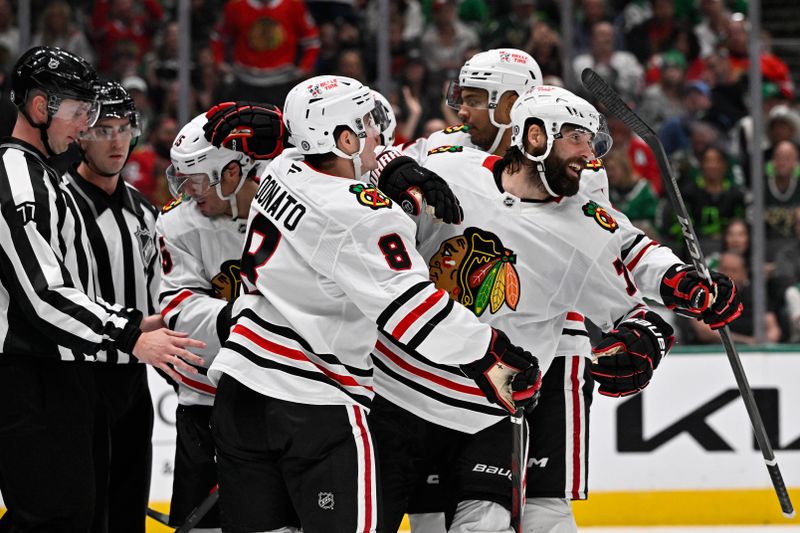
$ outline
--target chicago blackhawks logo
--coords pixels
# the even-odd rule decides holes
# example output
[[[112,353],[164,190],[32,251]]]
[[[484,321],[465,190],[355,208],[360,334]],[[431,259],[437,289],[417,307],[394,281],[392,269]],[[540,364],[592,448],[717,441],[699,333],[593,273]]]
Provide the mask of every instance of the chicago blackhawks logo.
[[[240,275],[241,269],[240,264],[238,260],[228,260],[223,263],[220,268],[220,272],[212,278],[211,282],[215,297],[229,302],[235,299],[240,294],[241,284],[241,279]]]
[[[161,210],[161,214],[166,213],[173,209],[182,203],[183,198],[182,196],[179,198],[175,199],[168,203],[163,206]]]
[[[459,132],[468,132],[469,126],[465,124],[455,125],[446,127],[442,132],[446,134],[451,134]]]
[[[349,191],[356,195],[357,202],[368,207],[374,210],[391,207],[392,201],[373,185],[369,184],[358,183],[350,186]]]
[[[594,218],[597,223],[604,229],[612,233],[616,231],[619,226],[615,219],[610,214],[607,210],[593,201],[590,201],[581,207],[585,216]]]
[[[598,158],[587,162],[585,166],[586,169],[592,170],[596,172],[603,168],[604,166],[602,159]]]
[[[429,262],[429,277],[438,288],[446,290],[454,300],[458,301],[479,316],[488,308],[495,314],[505,303],[511,310],[516,310],[520,297],[520,281],[515,266],[516,254],[505,247],[495,234],[470,226],[464,233],[444,241]]]
[[[277,49],[282,45],[286,39],[286,32],[281,24],[269,18],[260,18],[255,20],[247,31],[246,36],[249,48],[257,52],[264,52]]]
[[[455,153],[463,151],[463,146],[458,146],[444,145],[433,149],[428,152],[428,155],[443,153]]]

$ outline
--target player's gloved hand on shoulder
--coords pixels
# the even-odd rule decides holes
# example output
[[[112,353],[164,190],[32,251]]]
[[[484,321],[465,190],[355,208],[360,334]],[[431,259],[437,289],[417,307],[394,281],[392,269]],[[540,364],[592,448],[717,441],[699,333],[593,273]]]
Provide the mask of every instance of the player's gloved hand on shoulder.
[[[284,127],[281,110],[271,104],[241,101],[243,102],[225,102],[212,107],[206,114],[208,121],[204,126],[205,137],[212,145],[245,153],[255,159],[261,160],[274,158],[283,150],[284,140]]]
[[[619,397],[637,393],[649,384],[654,371],[674,344],[673,328],[657,314],[651,311],[642,310],[628,317],[618,324],[616,328],[604,334],[601,340],[593,349],[593,362],[591,366],[591,373],[600,386],[598,392],[606,396]]]
[[[401,206],[409,215],[417,216],[422,212],[422,206],[417,191],[421,194],[422,199],[434,212],[434,216],[446,223],[459,224],[463,219],[463,212],[457,199],[447,183],[437,174],[421,166],[410,157],[401,155],[396,151],[387,150],[378,156],[379,166],[376,184],[381,191]]]
[[[538,400],[541,383],[541,374],[537,359],[528,352],[517,346],[513,345],[502,331],[492,328],[492,337],[486,353],[482,358],[461,366],[462,371],[469,377],[474,380],[490,402],[500,405],[511,413],[518,407],[525,407],[527,411],[534,408]]]
[[[674,265],[667,271],[662,280],[660,291],[664,304],[669,308],[680,314],[703,321],[713,329],[718,329],[733,321],[741,315],[743,307],[734,283],[728,276],[716,271],[710,271],[711,286],[692,265],[684,264]]]

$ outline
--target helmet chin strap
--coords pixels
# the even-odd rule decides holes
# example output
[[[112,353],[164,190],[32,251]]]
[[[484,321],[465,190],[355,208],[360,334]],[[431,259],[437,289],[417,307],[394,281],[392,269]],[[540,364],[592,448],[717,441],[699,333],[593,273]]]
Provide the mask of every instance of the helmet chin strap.
[[[361,154],[364,150],[365,142],[364,138],[359,138],[359,150],[352,154],[348,154],[337,147],[334,147],[331,151],[338,156],[352,161],[354,170],[354,179],[360,180],[364,180],[365,173],[362,172]]]
[[[523,149],[518,147],[528,159],[535,163],[535,167],[541,182],[548,194],[553,197],[559,197],[562,196],[554,192],[550,186],[546,176],[545,160],[551,152],[552,146],[552,140],[548,139],[546,151],[542,156],[533,156]]]
[[[215,186],[215,191],[220,199],[228,201],[231,207],[231,217],[234,221],[239,217],[238,208],[237,195],[243,186],[246,180],[246,176],[242,175],[241,174],[239,182],[233,192],[226,196],[222,192],[222,179]]]
[[[40,137],[49,157],[57,155],[49,144],[49,137],[47,133],[47,130],[51,124],[52,118],[48,111],[46,124],[36,124],[25,109],[20,109],[23,115],[30,125],[38,129],[40,133]]]

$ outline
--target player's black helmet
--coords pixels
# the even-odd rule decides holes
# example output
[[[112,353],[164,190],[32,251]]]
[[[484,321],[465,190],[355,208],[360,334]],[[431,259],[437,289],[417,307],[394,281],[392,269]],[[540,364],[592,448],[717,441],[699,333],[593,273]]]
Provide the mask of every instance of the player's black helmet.
[[[95,86],[95,90],[100,108],[98,120],[106,118],[120,118],[129,120],[134,137],[141,135],[141,119],[134,102],[132,98],[119,82],[111,80],[101,80]]]
[[[11,75],[11,99],[18,109],[22,110],[30,90],[39,89],[48,94],[48,108],[53,116],[61,101],[66,98],[92,102],[96,101],[94,87],[97,77],[95,69],[84,59],[74,54],[56,47],[41,46],[30,49],[22,55],[15,65]]]

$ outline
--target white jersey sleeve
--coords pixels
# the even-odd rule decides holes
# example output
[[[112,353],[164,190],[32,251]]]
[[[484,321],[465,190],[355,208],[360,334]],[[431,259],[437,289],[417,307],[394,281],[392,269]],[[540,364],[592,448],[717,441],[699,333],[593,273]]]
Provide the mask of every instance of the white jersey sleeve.
[[[660,293],[661,280],[666,272],[672,265],[684,263],[681,259],[675,255],[671,249],[646,236],[642,231],[635,227],[623,213],[612,207],[615,219],[617,220],[622,238],[622,248],[620,257],[634,283],[644,297],[663,303]],[[608,193],[609,188],[607,173],[600,160],[588,162],[587,167],[581,175],[581,188],[591,198],[596,199],[604,205],[610,205]]]
[[[404,155],[411,157],[423,165],[431,150],[448,146],[459,146],[478,149],[471,141],[467,126],[463,124],[446,127],[445,129],[433,133],[427,137],[422,137],[404,144],[400,148]]]
[[[180,372],[182,381],[179,385],[179,403],[211,405],[216,389],[204,374],[221,348],[220,337],[227,335],[230,313],[229,302],[238,295],[240,286],[239,265],[244,236],[244,221],[236,222],[226,218],[210,219],[203,216],[192,202],[175,205],[159,217],[156,228],[161,257],[162,274],[158,301],[162,316],[170,329],[183,332],[206,343],[206,347],[194,351],[204,359],[203,367],[197,375]]]

